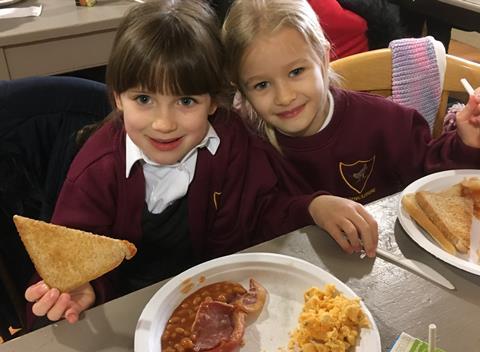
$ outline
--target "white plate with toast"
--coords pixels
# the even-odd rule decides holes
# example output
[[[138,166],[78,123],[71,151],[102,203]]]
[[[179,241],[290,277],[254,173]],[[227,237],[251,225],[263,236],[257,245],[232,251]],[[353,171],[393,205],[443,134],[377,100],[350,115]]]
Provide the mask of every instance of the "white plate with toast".
[[[339,292],[349,299],[357,297],[350,288],[325,270],[298,258],[272,253],[241,253],[218,258],[198,265],[174,277],[155,293],[144,309],[138,321],[135,333],[134,350],[140,352],[161,352],[161,337],[168,319],[176,307],[191,293],[207,285],[221,281],[232,281],[240,283],[244,287],[248,287],[249,278],[254,278],[268,291],[268,297],[259,316],[246,327],[241,352],[275,351],[286,350],[289,339],[289,332],[295,328],[304,303],[304,292],[314,285],[322,289],[326,283],[334,284]],[[381,346],[379,332],[372,316],[364,303],[360,301],[361,308],[368,320],[370,327],[361,329],[359,342],[352,352],[381,352]],[[189,285],[188,293],[183,289]]]
[[[461,182],[467,178],[476,177],[480,177],[480,170],[472,169],[465,169],[463,170],[450,170],[431,174],[415,181],[405,188],[400,197],[398,208],[398,218],[400,223],[408,235],[420,246],[430,253],[443,261],[468,272],[478,275],[480,275],[480,265],[478,253],[480,246],[480,234],[478,233],[480,228],[480,222],[477,218],[473,217],[472,228],[472,237],[469,253],[463,254],[458,252],[455,254],[450,254],[445,250],[421,227],[417,224],[407,212],[402,204],[402,198],[406,195],[421,191],[440,192],[445,190],[452,186]]]

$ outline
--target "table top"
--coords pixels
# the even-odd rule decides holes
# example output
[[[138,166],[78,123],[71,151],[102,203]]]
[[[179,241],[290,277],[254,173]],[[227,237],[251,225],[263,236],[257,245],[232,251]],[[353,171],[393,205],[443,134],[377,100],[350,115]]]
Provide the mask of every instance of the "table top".
[[[326,270],[348,285],[362,298],[372,314],[379,329],[383,351],[387,351],[395,339],[402,331],[424,340],[428,340],[428,325],[434,322],[437,326],[437,346],[451,352],[460,351],[477,351],[480,344],[478,329],[480,325],[480,307],[479,303],[480,277],[463,271],[439,260],[415,244],[403,230],[397,220],[398,193],[366,206],[379,223],[380,240],[379,245],[390,252],[423,262],[445,276],[457,289],[451,291],[378,257],[373,259],[360,259],[358,255],[346,255],[325,232],[315,227],[307,227],[250,248],[244,252],[272,252],[301,258]],[[82,319],[75,326],[61,321],[10,341],[0,346],[0,352],[27,351],[49,352],[90,351],[133,351],[135,327],[143,308],[152,296],[166,282],[163,281],[87,311]]]
[[[26,43],[84,34],[89,33],[115,29],[118,25],[126,10],[131,6],[137,3],[132,0],[98,0],[94,7],[76,6],[74,0],[27,0],[11,6],[12,7],[25,7],[43,5],[42,15],[35,17],[31,17],[0,19],[0,46],[16,45]]]

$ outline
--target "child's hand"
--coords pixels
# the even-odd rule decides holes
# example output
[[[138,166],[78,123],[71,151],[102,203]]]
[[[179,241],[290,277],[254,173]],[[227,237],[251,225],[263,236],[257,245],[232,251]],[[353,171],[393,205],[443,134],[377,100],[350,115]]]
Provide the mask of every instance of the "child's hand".
[[[92,306],[95,301],[95,294],[92,286],[88,283],[68,293],[60,293],[58,289],[54,288],[49,288],[42,280],[26,289],[25,294],[25,298],[30,302],[34,302],[32,309],[33,313],[37,316],[47,316],[49,320],[56,321],[64,318],[70,323],[75,323],[79,318],[80,313]]]
[[[326,230],[347,253],[360,252],[363,247],[369,257],[375,257],[378,240],[378,227],[376,221],[366,210],[361,204],[348,199],[329,195],[323,195],[314,199],[309,207],[310,214],[317,225]]]
[[[480,148],[480,88],[475,89],[475,94],[470,96],[469,100],[464,109],[457,113],[456,116],[457,133],[465,144],[471,147]]]

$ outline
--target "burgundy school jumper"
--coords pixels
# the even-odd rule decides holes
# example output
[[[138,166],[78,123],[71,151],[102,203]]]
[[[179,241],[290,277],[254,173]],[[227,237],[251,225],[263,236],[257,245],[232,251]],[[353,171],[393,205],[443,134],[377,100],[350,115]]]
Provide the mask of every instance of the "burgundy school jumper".
[[[277,132],[279,143],[286,158],[291,161],[314,190],[323,190],[337,196],[346,197],[364,204],[394,193],[400,191],[413,181],[430,173],[449,169],[470,168],[480,168],[480,149],[470,147],[464,144],[455,132],[448,132],[433,141],[428,125],[423,117],[415,110],[403,107],[384,98],[370,94],[331,89],[334,99],[334,110],[332,118],[328,126],[317,134],[307,137],[289,137]]]
[[[205,148],[199,149],[195,174],[187,192],[189,232],[195,256],[201,261],[232,253],[296,229],[314,223],[307,209],[315,195],[303,195],[307,188],[294,171],[269,144],[250,134],[236,115],[227,113],[217,108],[217,113],[209,120],[220,138],[220,146],[214,156]],[[107,123],[88,139],[73,161],[56,204],[52,223],[128,240],[136,244],[142,240],[141,220],[145,202],[145,182],[142,166],[138,161],[132,169],[129,178],[125,178],[125,132],[121,123],[117,120]],[[115,270],[91,282],[96,292],[96,304],[100,304],[119,296],[117,287],[119,270]],[[31,326],[35,318],[28,304],[27,315]]]

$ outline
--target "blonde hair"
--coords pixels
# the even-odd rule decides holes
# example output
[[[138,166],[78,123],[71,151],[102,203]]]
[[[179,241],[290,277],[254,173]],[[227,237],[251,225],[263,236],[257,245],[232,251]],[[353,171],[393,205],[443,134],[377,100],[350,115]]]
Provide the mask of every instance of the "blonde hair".
[[[330,44],[326,38],[320,25],[317,15],[306,0],[236,0],[231,7],[223,24],[222,37],[226,52],[226,66],[230,81],[239,89],[242,95],[242,110],[249,112],[243,115],[247,120],[260,134],[266,138],[280,151],[273,127],[256,114],[246,100],[240,79],[240,70],[245,52],[259,34],[272,33],[286,26],[293,28],[299,32],[317,55],[324,79],[324,91],[327,92],[331,81],[335,79],[335,75],[329,67],[329,56]],[[321,100],[322,105],[326,110],[328,97],[326,93]]]

